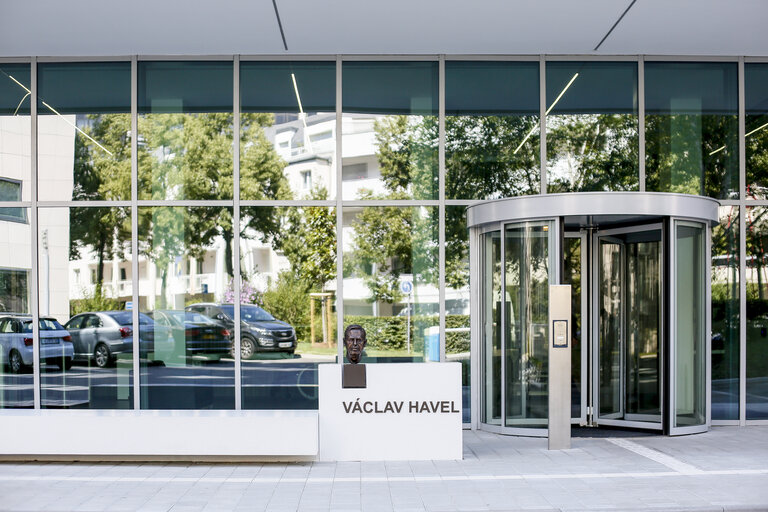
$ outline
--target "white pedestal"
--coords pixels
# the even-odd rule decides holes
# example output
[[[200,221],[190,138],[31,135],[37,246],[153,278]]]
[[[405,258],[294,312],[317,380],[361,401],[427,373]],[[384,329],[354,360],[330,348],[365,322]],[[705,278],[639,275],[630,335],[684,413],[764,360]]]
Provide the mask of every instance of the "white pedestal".
[[[367,385],[366,389],[342,389],[342,365],[330,364],[319,365],[319,460],[359,461],[368,460],[453,460],[462,458],[461,363],[382,363],[366,365]]]

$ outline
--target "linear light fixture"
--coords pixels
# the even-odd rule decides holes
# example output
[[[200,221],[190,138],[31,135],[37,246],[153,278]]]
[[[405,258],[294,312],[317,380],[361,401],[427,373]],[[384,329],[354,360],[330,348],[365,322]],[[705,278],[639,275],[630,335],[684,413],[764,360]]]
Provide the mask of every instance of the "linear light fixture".
[[[745,138],[750,136],[759,131],[768,127],[768,123],[765,123],[757,128],[745,134]],[[724,145],[709,153],[709,157],[719,152],[724,150],[726,147],[726,145]]]
[[[544,116],[548,115],[569,88],[579,75],[578,71],[573,76],[546,111]],[[528,139],[532,136],[535,131],[537,127],[535,125],[519,145],[514,151],[513,154],[517,154],[522,147]]]
[[[311,141],[307,132],[306,116],[304,112],[298,89],[296,78],[294,73],[291,73],[291,76],[295,93],[297,100],[301,119],[303,123],[304,129],[304,142],[309,151],[312,152]]]
[[[108,150],[97,141],[90,136],[81,129],[71,122],[65,117],[44,101],[41,101],[43,105],[66,122],[74,128],[84,136],[90,140],[100,148],[111,156],[114,154]],[[22,103],[25,97],[31,95],[31,91],[14,77],[8,74],[7,76],[27,92],[23,99],[22,97]],[[18,112],[18,106],[16,110]],[[19,106],[22,104],[20,102]]]

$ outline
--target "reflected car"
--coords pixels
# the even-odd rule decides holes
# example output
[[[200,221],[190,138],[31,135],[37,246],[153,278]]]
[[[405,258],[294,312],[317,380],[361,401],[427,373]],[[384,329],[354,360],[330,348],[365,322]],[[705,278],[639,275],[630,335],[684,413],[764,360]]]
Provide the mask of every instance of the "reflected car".
[[[119,311],[89,312],[79,314],[71,318],[64,326],[69,332],[72,338],[74,349],[74,357],[76,361],[93,361],[97,367],[102,368],[112,365],[120,354],[133,354],[133,344],[132,311]],[[143,313],[139,313],[139,352],[141,358],[146,358],[162,344],[170,348],[173,344],[173,339],[169,328],[156,325],[152,319]]]
[[[170,329],[174,339],[177,343],[183,340],[185,344],[185,350],[188,355],[205,354],[229,354],[232,349],[232,337],[230,331],[203,314],[189,311],[177,310],[156,310],[145,313],[155,321],[156,325],[160,325]]]
[[[32,322],[33,320],[31,316],[0,317],[0,348],[4,362],[8,365],[10,372],[16,374],[21,373],[33,365],[34,353]],[[40,357],[41,362],[58,366],[63,370],[70,370],[74,356],[74,350],[70,334],[56,319],[44,317],[39,319],[39,327],[41,343]]]
[[[296,336],[295,329],[287,323],[276,319],[270,314],[258,306],[242,304],[240,308],[241,312],[241,359],[250,359],[258,352],[282,352],[293,354],[296,348]],[[199,313],[209,317],[234,335],[234,304],[201,303],[187,306],[186,311]]]

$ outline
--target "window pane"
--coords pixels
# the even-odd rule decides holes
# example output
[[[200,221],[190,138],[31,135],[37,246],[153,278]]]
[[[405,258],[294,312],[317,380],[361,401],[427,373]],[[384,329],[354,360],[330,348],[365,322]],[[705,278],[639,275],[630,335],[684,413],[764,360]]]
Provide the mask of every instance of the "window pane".
[[[139,207],[139,229],[140,251],[144,255],[140,263],[139,306],[142,313],[140,331],[148,350],[141,358],[141,409],[234,409],[234,360],[232,354],[232,341],[234,330],[234,313],[222,310],[221,305],[234,272],[232,247],[233,231],[231,208],[201,207]]]
[[[470,299],[469,234],[466,222],[466,206],[446,206],[445,238],[446,242],[446,292],[445,296],[446,306],[446,360],[462,363],[462,387],[463,423],[471,422],[470,409]]]
[[[38,65],[38,191],[40,200],[130,200],[131,149],[130,86],[130,62],[105,63],[54,63]]]
[[[184,199],[201,200],[232,199],[233,149],[233,70],[231,62],[177,62],[155,61],[138,63],[139,157],[139,199]]]
[[[322,207],[286,208],[262,207],[244,207],[241,228],[241,317],[243,321],[241,339],[243,409],[317,409],[317,364],[337,361],[335,300],[336,254],[336,223],[335,208]]]
[[[436,199],[438,195],[438,69],[437,62],[381,62],[344,62],[343,67],[343,111],[342,130],[344,153],[343,166],[360,165],[360,170],[343,172],[343,199]]]
[[[367,207],[345,209],[343,225],[344,263],[344,325],[359,324],[366,329],[368,342],[362,362],[403,362],[435,360],[434,354],[439,352],[437,331],[439,312],[438,292],[437,233],[438,223],[436,207]]]
[[[746,336],[747,340],[746,367],[747,380],[746,385],[746,416],[747,420],[758,419],[768,419],[768,257],[765,252],[768,247],[768,207],[751,207],[746,209],[746,232],[747,262],[746,277],[747,307]]]
[[[711,343],[712,369],[712,419],[739,419],[739,317],[740,313],[739,302],[739,207],[724,206],[720,208],[720,223],[713,228],[712,237],[711,271],[712,339]]]
[[[481,351],[482,356],[481,363],[483,379],[481,386],[481,421],[488,424],[501,425],[502,379],[501,375],[502,353],[502,272],[501,235],[499,230],[485,233],[481,237],[481,264],[483,282],[479,284],[481,288],[481,302],[482,319],[481,336],[482,340]]]
[[[14,180],[0,177],[0,202],[7,201],[22,201],[22,181]],[[26,208],[14,207],[8,207],[6,208],[0,208],[0,219],[9,221],[22,222],[27,222]]]
[[[335,175],[336,132],[335,99],[335,62],[242,62],[240,75],[241,93],[241,200],[277,199],[323,199],[335,197],[336,182]]]
[[[738,148],[737,63],[703,63],[647,62],[645,66],[646,134],[646,188],[650,191],[672,192],[704,195],[717,198],[738,198]]]
[[[446,198],[451,199],[490,199],[538,193],[540,189],[539,108],[539,62],[472,62],[448,61],[446,68]]]
[[[547,76],[547,163],[549,192],[632,190],[638,190],[638,126],[637,103],[637,64],[633,62],[550,62],[546,64]]]
[[[0,200],[5,201],[31,200],[30,185],[31,162],[30,155],[31,142],[30,101],[30,64],[8,64],[0,63],[0,179],[10,183],[18,184],[18,188],[14,185],[6,188]],[[0,216],[18,218],[22,215],[18,209],[0,209]]]
[[[746,167],[747,199],[766,199],[768,186],[768,64],[745,64],[745,118]]]
[[[41,387],[42,408],[133,409],[133,329],[131,312],[125,309],[132,299],[131,268],[131,221],[129,208],[84,208],[39,208],[38,248],[39,310],[41,323],[50,318],[49,325],[40,331]]]
[[[32,371],[33,359],[32,333],[23,333],[21,327],[21,319],[31,317],[31,291],[29,287],[31,267],[31,238],[29,225],[0,219],[0,229],[2,244],[0,252],[0,408],[32,408],[34,404],[33,379]],[[28,209],[24,209],[24,216],[28,215]]]

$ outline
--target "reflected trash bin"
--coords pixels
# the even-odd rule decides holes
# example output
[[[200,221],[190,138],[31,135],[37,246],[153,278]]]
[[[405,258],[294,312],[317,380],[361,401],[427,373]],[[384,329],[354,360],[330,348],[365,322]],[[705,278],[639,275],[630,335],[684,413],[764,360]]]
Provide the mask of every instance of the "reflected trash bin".
[[[440,358],[440,345],[439,326],[433,326],[425,329],[424,357],[426,361],[439,362]]]

